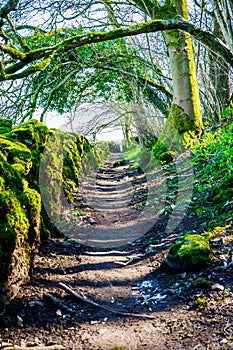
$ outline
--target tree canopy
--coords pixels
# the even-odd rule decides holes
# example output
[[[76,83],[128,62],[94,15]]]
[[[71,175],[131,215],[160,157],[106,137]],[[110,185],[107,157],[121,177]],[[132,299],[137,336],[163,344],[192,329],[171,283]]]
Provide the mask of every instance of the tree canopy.
[[[55,110],[62,114],[70,110],[83,102],[92,102],[97,99],[106,100],[111,99],[128,102],[139,100],[139,95],[166,117],[175,93],[175,80],[171,63],[171,50],[167,38],[172,38],[173,51],[177,51],[175,45],[181,45],[179,33],[185,33],[193,38],[195,49],[194,55],[197,73],[191,73],[198,79],[204,119],[209,112],[216,114],[219,120],[223,109],[229,106],[231,98],[231,88],[225,86],[229,91],[225,102],[216,104],[219,110],[214,107],[217,97],[206,92],[207,74],[216,89],[222,85],[214,77],[211,68],[216,61],[221,63],[221,74],[227,77],[228,85],[232,78],[233,57],[232,2],[227,0],[218,2],[214,1],[197,1],[192,5],[180,0],[152,1],[154,0],[116,2],[107,0],[97,1],[64,1],[56,3],[49,1],[34,2],[30,1],[7,0],[0,9],[0,48],[1,58],[0,71],[2,108],[1,115],[20,121],[30,118],[39,107],[43,108],[41,120],[48,110]],[[186,46],[185,42],[182,50],[186,50]],[[177,43],[173,42],[175,36]]]

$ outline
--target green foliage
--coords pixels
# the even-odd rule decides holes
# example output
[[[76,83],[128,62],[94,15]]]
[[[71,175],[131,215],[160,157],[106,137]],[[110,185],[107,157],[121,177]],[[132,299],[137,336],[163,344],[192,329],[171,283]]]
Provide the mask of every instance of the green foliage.
[[[194,201],[193,199],[192,207],[196,214],[200,218],[206,218],[215,223],[224,224],[226,220],[232,219],[233,207],[233,151],[232,153],[233,141],[232,137],[233,129],[233,125],[231,125],[226,129],[220,129],[213,133],[206,133],[201,141],[196,141],[195,145],[192,147],[193,157],[192,157],[195,174]]]
[[[140,158],[141,154],[141,150],[139,145],[136,143],[131,145],[130,145],[128,149],[124,151],[123,156],[124,159],[134,163],[137,162],[137,166],[138,166],[138,162]]]
[[[230,102],[232,103],[221,112],[221,123],[224,125],[228,125],[232,122],[233,112],[233,102]]]
[[[113,153],[120,153],[120,144],[114,141],[108,141],[110,142],[106,142],[108,143],[109,151]]]
[[[12,128],[12,121],[8,119],[6,119],[0,118],[0,134],[4,134],[10,132]]]
[[[72,212],[72,213],[77,216],[81,216],[85,215],[85,212],[83,210],[79,209],[76,210]]]
[[[126,44],[125,39],[116,39],[75,48],[52,58],[51,62],[39,73],[28,79],[27,88],[28,96],[32,96],[29,104],[30,108],[27,113],[27,117],[31,117],[38,104],[46,110],[55,110],[61,114],[69,111],[80,102],[92,102],[96,99],[108,100],[111,98],[120,102],[124,101],[129,102],[133,100],[137,89],[139,91],[143,88],[145,98],[163,113],[166,113],[169,101],[165,97],[152,86],[145,84],[146,80],[156,82],[161,71],[157,63],[153,61],[153,65],[140,56],[137,49],[132,46]],[[83,35],[85,34],[82,28],[60,28],[62,29],[47,33],[36,30],[32,36],[24,38],[33,51],[41,47],[49,47],[60,42],[61,46],[65,44],[64,40]],[[43,60],[40,64],[44,64]]]

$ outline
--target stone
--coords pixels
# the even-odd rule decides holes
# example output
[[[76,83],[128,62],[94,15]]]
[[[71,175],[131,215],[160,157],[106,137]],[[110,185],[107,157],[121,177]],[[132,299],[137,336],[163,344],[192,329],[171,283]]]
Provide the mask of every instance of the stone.
[[[217,283],[217,284],[212,285],[211,288],[213,291],[224,291],[225,289],[225,287],[224,286]]]
[[[187,271],[194,272],[198,271],[205,267],[210,263],[211,259],[211,252],[210,245],[208,237],[196,234],[188,234],[174,242],[171,246],[168,256],[164,261],[167,266],[170,269],[175,272],[183,272]]]

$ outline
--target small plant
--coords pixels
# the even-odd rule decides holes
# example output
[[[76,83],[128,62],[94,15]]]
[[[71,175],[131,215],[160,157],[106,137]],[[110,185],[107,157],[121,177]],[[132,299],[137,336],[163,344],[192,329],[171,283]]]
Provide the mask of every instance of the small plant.
[[[85,214],[85,212],[83,210],[79,209],[78,209],[74,211],[73,210],[73,215],[80,216],[86,215]]]

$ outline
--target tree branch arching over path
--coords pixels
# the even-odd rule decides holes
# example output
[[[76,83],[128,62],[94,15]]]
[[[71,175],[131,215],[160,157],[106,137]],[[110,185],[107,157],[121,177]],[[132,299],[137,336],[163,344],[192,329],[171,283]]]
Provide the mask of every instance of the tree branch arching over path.
[[[64,40],[55,45],[39,48],[28,52],[24,52],[14,47],[0,43],[0,50],[10,56],[15,62],[6,67],[2,64],[0,79],[0,81],[20,79],[43,70],[49,65],[53,57],[64,53],[72,49],[95,43],[121,38],[129,36],[133,36],[145,33],[149,33],[179,29],[189,33],[197,40],[210,49],[215,51],[218,54],[233,68],[233,54],[224,43],[215,36],[212,32],[201,29],[192,24],[191,22],[179,16],[176,18],[165,20],[152,20],[147,22],[141,23],[123,28],[118,28],[105,32],[93,32],[86,34],[73,36],[70,38]]]

